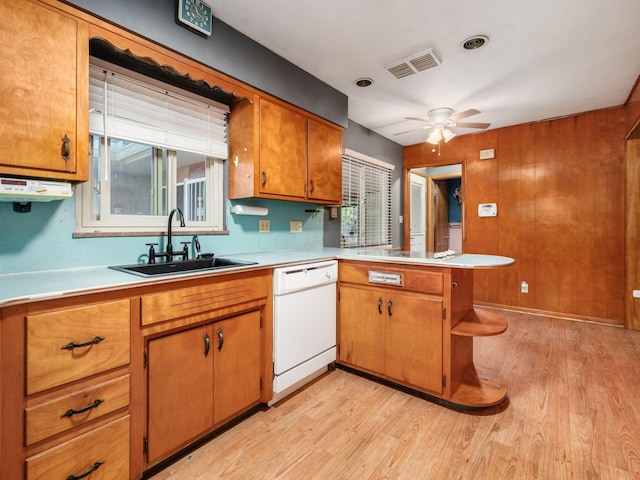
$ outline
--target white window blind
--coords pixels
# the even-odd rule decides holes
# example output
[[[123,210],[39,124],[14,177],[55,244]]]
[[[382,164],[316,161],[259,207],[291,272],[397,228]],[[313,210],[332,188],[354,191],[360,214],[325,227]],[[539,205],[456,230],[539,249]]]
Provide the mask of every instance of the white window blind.
[[[169,149],[197,153],[224,159],[228,158],[227,139],[227,119],[228,107],[214,102],[206,103],[174,93],[153,85],[149,85],[98,66],[92,65],[90,71],[89,105],[90,109],[89,122],[90,133]]]
[[[341,235],[341,247],[367,247],[371,246],[386,247],[391,246],[391,172],[393,167],[378,161],[370,162],[364,159],[344,154],[343,161]]]

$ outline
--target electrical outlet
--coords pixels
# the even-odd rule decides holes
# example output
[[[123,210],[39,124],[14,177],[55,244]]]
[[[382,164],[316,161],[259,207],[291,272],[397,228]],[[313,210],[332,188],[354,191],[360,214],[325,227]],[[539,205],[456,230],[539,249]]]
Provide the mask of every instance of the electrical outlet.
[[[291,221],[290,224],[290,233],[302,233],[302,222],[300,221]]]
[[[529,287],[527,282],[526,281],[522,281],[521,284],[521,293],[528,293],[529,291]]]
[[[259,222],[259,232],[262,233],[266,233],[270,232],[270,221],[267,219],[260,219]]]

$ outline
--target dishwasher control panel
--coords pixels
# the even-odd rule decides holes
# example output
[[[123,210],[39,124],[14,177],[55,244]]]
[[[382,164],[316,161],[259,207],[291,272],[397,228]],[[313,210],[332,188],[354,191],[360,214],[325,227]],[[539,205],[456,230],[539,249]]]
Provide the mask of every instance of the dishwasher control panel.
[[[313,287],[324,284],[337,282],[338,272],[338,265],[336,260],[317,262],[274,269],[274,295],[280,295]]]

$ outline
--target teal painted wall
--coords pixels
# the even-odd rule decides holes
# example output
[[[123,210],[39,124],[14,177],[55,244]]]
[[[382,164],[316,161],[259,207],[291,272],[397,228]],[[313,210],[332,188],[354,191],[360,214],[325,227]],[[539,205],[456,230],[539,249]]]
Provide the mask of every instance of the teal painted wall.
[[[462,223],[462,210],[461,205],[454,196],[455,189],[461,186],[461,178],[454,178],[447,181],[448,185],[449,197],[448,201],[449,207],[449,223]]]
[[[125,237],[73,238],[75,227],[75,199],[42,203],[32,203],[31,213],[14,213],[13,204],[0,202],[0,274],[61,269],[86,266],[128,264],[146,261],[147,243],[158,241],[160,249],[164,250],[165,238],[159,235],[146,237]],[[221,235],[199,235],[202,251],[222,255],[296,248],[314,248],[323,246],[323,221],[324,209],[312,204],[252,199],[236,203],[267,207],[270,213],[265,217],[239,216],[229,213],[230,202],[227,209],[227,226],[229,233]],[[303,232],[299,234],[288,233],[290,220],[303,221]],[[258,221],[262,217],[270,220],[271,233],[258,233]],[[180,246],[179,241],[190,241],[192,236],[180,236],[180,227],[175,227],[173,240],[174,248]],[[316,214],[304,210],[317,210]]]

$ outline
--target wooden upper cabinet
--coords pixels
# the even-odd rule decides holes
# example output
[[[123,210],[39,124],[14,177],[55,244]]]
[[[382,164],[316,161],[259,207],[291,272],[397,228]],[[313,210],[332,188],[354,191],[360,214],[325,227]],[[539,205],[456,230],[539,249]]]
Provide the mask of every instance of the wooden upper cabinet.
[[[307,151],[307,118],[301,114],[260,98],[260,116],[259,175],[260,193],[298,197],[305,197]]]
[[[255,104],[243,99],[233,105],[229,120],[230,161],[229,195],[231,199],[258,197],[310,202],[322,204],[339,204],[341,200],[342,170],[342,129],[327,122],[309,116],[300,110],[256,96]]]
[[[308,128],[308,198],[319,203],[329,203],[340,204],[342,199],[342,131],[336,128],[309,118]]]
[[[69,16],[50,7],[24,0],[17,2],[0,2],[0,114],[2,118],[0,125],[0,175],[14,175],[76,181],[86,181],[88,166],[88,26],[86,22]]]

